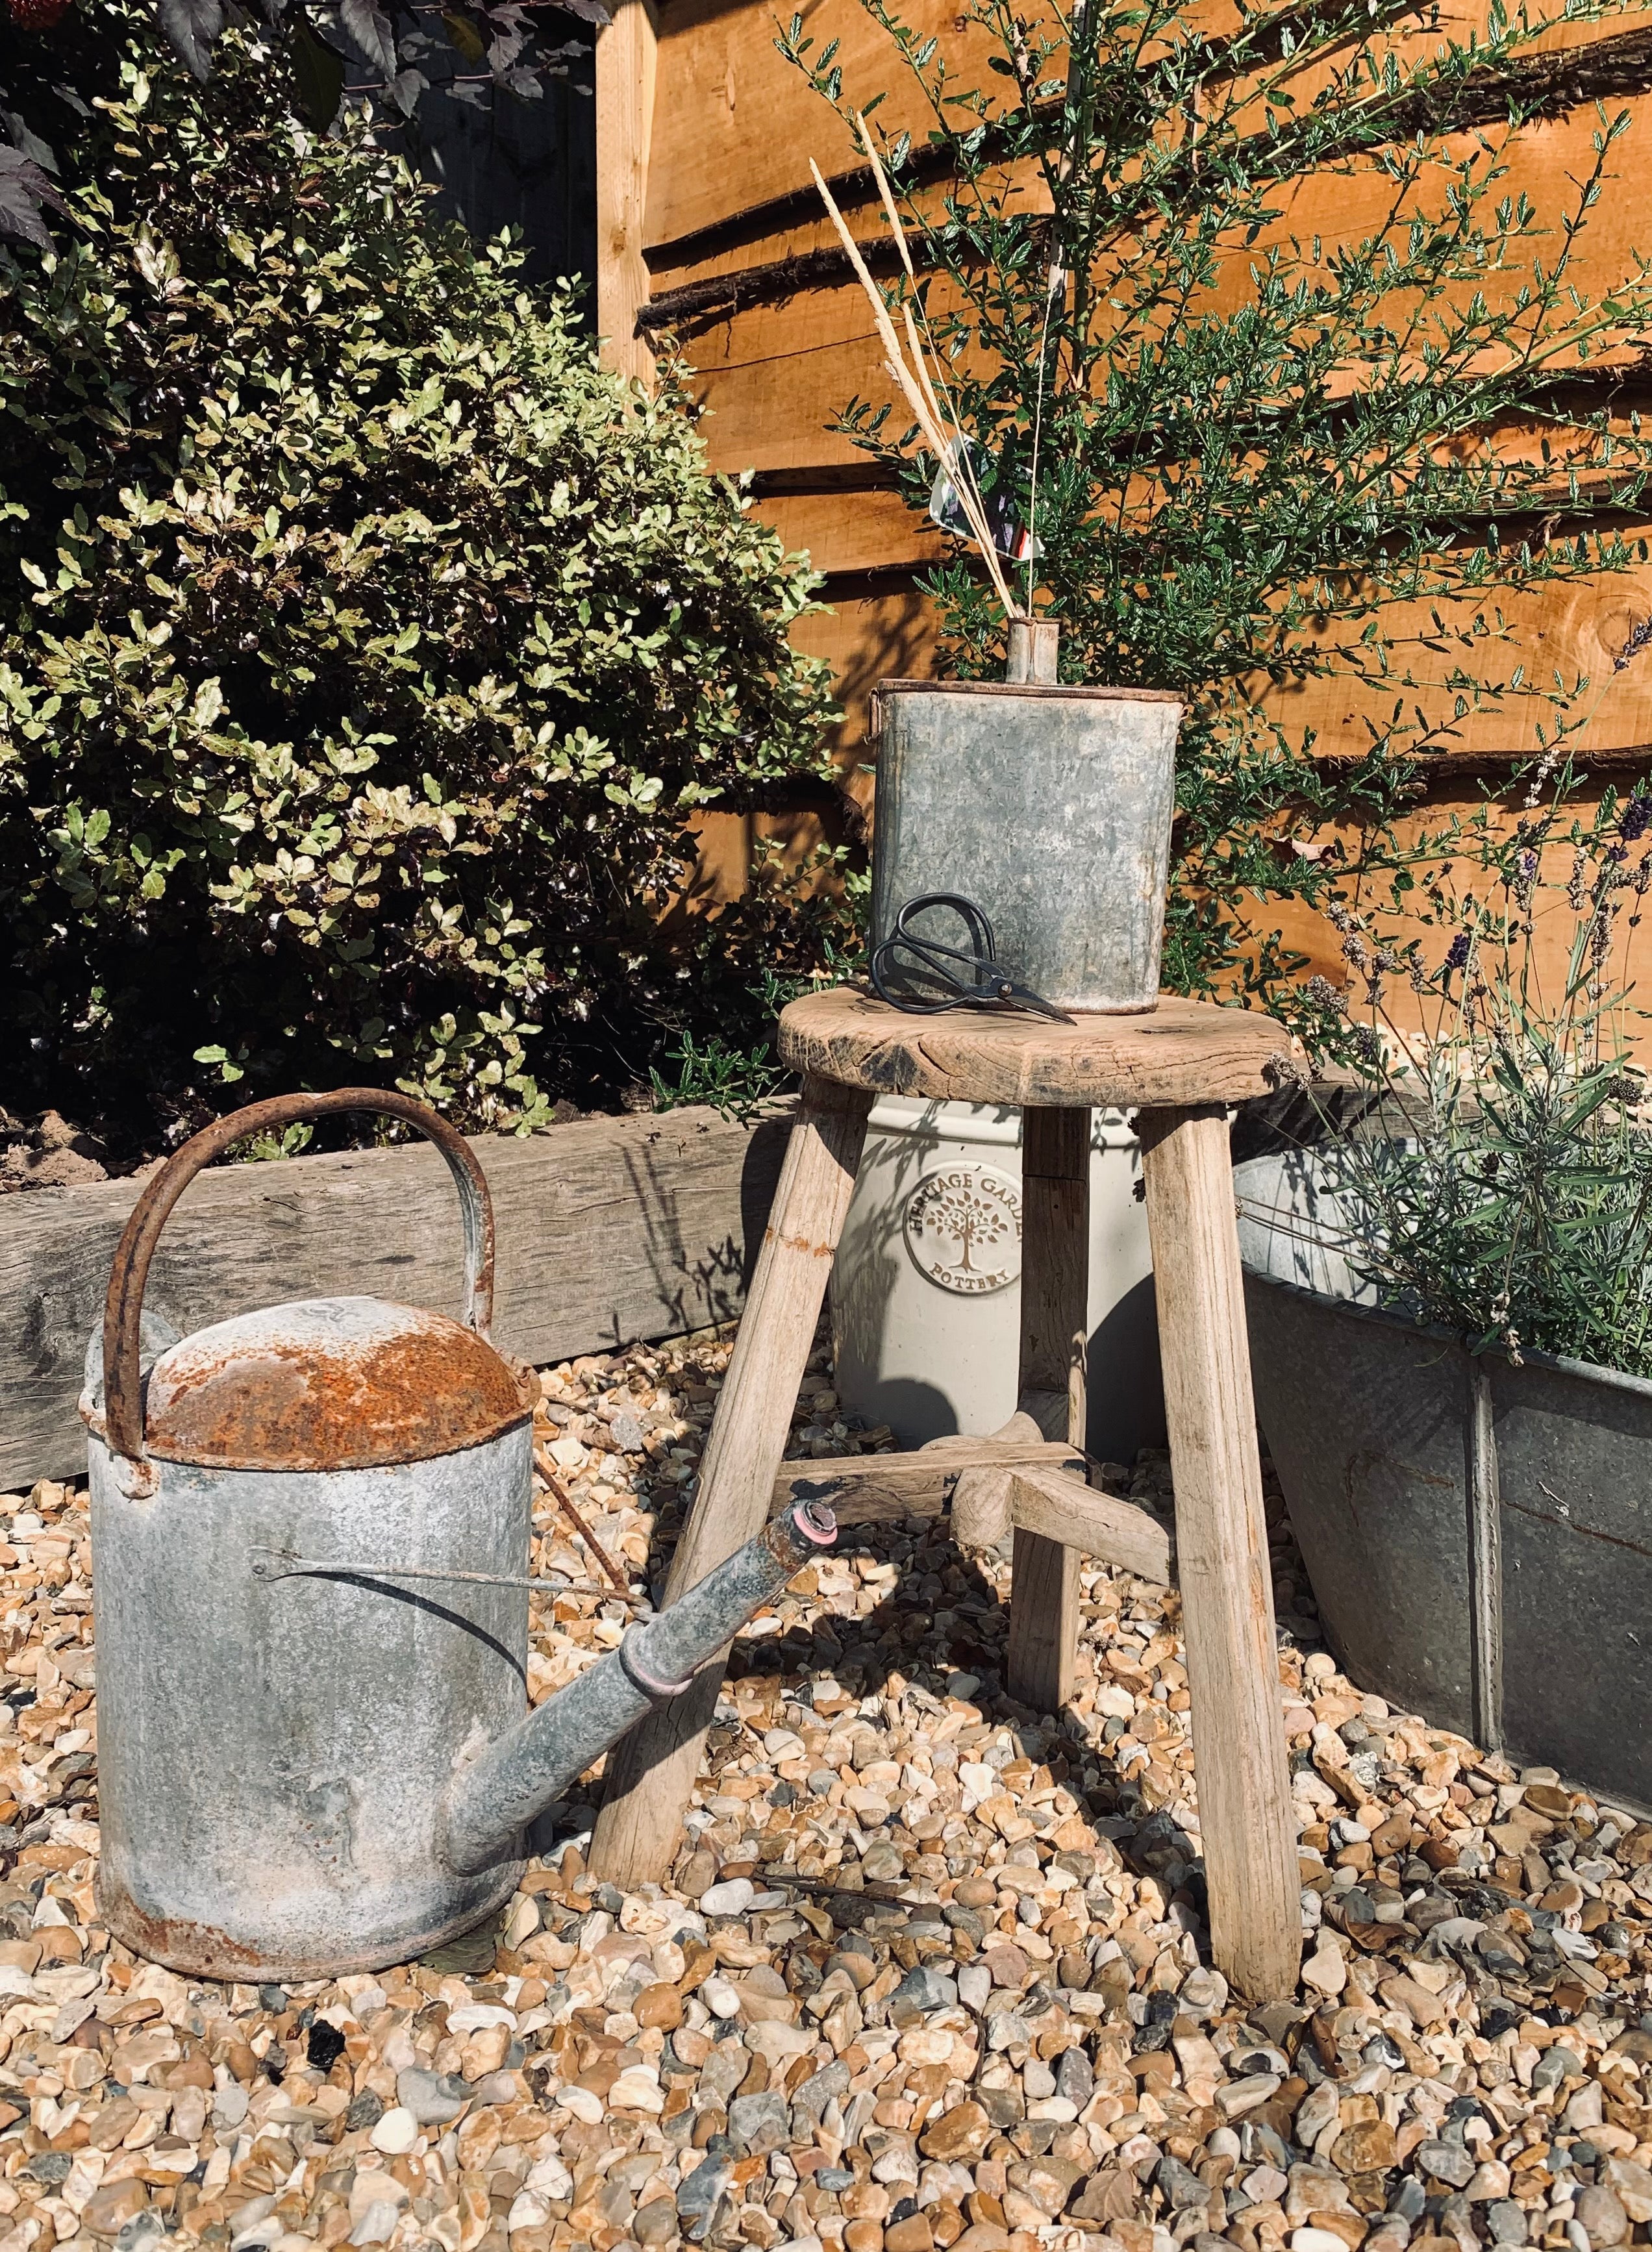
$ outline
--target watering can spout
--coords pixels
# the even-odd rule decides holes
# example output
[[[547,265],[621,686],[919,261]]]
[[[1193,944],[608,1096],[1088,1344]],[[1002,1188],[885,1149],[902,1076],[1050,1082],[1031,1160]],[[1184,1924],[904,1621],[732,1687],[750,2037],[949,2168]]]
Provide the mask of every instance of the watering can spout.
[[[809,1558],[833,1545],[837,1526],[824,1504],[806,1501],[781,1515],[659,1615],[628,1629],[621,1644],[458,1770],[448,1792],[445,1820],[446,1857],[453,1869],[469,1873],[514,1854],[520,1832],[588,1766],[652,1709],[683,1692],[700,1667],[713,1658]]]

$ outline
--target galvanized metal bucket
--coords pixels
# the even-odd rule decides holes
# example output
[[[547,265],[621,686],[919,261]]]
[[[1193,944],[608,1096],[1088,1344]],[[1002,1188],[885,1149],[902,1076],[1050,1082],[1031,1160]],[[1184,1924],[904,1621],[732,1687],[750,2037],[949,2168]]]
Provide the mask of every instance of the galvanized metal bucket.
[[[1061,687],[1039,682],[959,683],[892,680],[876,691],[872,725],[878,747],[871,915],[873,945],[885,938],[906,903],[929,893],[961,893],[983,908],[994,927],[998,960],[1045,998],[1071,1011],[1144,1013],[1156,1005],[1174,796],[1176,745],[1183,705],[1173,693],[1125,689]]]
[[[1336,1248],[1342,1220],[1311,1150],[1255,1159],[1235,1169],[1256,1404],[1329,1643],[1356,1683],[1520,1762],[1546,1764],[1620,1804],[1652,1806],[1652,1543],[1644,1495],[1652,1429],[1652,1384],[1603,1368],[1532,1352],[1517,1367],[1498,1354],[1471,1355],[1459,1337],[1378,1309]]]

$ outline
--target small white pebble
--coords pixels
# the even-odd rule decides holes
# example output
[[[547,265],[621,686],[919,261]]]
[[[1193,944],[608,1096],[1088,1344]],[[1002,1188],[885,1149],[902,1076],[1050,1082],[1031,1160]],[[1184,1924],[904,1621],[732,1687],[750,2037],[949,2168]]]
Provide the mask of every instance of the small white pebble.
[[[405,2106],[398,2105],[386,2110],[371,2129],[370,2139],[374,2148],[387,2155],[401,2155],[411,2150],[420,2131],[413,2112]]]
[[[737,1990],[726,1980],[714,1977],[704,1982],[699,1991],[708,2008],[718,2018],[732,2019],[739,2013],[739,1998]]]
[[[698,1904],[702,1913],[710,1915],[737,1915],[746,1912],[755,1896],[756,1888],[750,1879],[742,1877],[714,1884],[703,1894]]]
[[[503,2026],[514,2031],[517,2022],[515,2013],[501,2005],[491,2004],[470,2004],[462,2005],[450,2012],[447,2022],[448,2032],[455,2035],[481,2030],[492,2026]]]
[[[956,1975],[960,2000],[964,2006],[977,2013],[984,2010],[991,1992],[992,1982],[990,1972],[982,1964],[973,1964],[962,1967]]]

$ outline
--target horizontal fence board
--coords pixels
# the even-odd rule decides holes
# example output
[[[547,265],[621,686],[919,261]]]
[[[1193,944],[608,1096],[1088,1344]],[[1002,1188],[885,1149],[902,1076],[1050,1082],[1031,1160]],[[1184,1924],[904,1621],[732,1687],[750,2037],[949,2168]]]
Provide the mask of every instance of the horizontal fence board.
[[[773,45],[782,10],[698,0],[669,10],[663,28],[646,226],[649,265],[674,267],[718,260],[727,242],[781,236],[815,218],[809,157],[818,162],[847,211],[871,208],[877,199],[857,143]],[[1497,124],[1506,82],[1517,84],[1527,115],[1589,115],[1596,102],[1631,100],[1652,85],[1652,38],[1614,14],[1595,24],[1557,21],[1502,80],[1490,75],[1461,97],[1470,128]],[[809,27],[820,48],[836,38],[846,97],[861,102],[883,93],[876,123],[885,136],[907,128],[920,144],[932,121],[893,45],[852,0],[811,13]],[[935,0],[920,0],[902,17],[916,31],[940,35],[949,63],[963,72],[953,83],[1004,91],[987,63],[997,43]],[[1382,45],[1403,67],[1431,59],[1444,31],[1463,39],[1487,18],[1484,7],[1453,8],[1440,24],[1392,27]],[[1288,84],[1304,109],[1350,50],[1304,53]],[[1426,121],[1423,111],[1396,121],[1396,138],[1406,141]]]
[[[852,584],[847,587],[828,587],[825,598],[832,607],[800,620],[791,631],[792,644],[809,654],[824,658],[832,667],[837,699],[845,714],[836,740],[839,758],[850,770],[846,786],[864,807],[871,803],[871,776],[852,771],[857,762],[866,758],[867,700],[880,679],[927,678],[935,671],[935,615],[928,598],[910,586],[862,592]]]
[[[696,374],[691,387],[706,416],[703,429],[711,470],[732,476],[751,469],[759,472],[864,463],[868,458],[849,438],[827,427],[857,394],[882,405],[894,387],[884,371],[874,335]]]
[[[944,537],[924,515],[908,508],[897,491],[871,491],[760,497],[753,502],[751,513],[780,534],[789,552],[807,552],[817,571],[838,573],[923,567],[956,551],[956,543]]]
[[[1431,604],[1394,603],[1384,616],[1395,678],[1386,687],[1338,674],[1277,687],[1257,684],[1260,702],[1295,736],[1313,729],[1318,754],[1357,754],[1369,740],[1365,722],[1383,726],[1397,705],[1420,709],[1432,726],[1452,724],[1454,692],[1443,685],[1406,691],[1397,682],[1408,665],[1423,679],[1440,680],[1457,664],[1489,690],[1509,682],[1522,664],[1528,682],[1589,685],[1572,699],[1568,718],[1588,722],[1572,747],[1585,767],[1591,754],[1627,754],[1652,750],[1652,649],[1617,667],[1633,631],[1652,615],[1652,563],[1537,589],[1522,598],[1487,593],[1480,605],[1489,617],[1501,610],[1511,629],[1508,642],[1488,638],[1438,651],[1406,645],[1407,637],[1429,632]],[[1456,722],[1442,747],[1448,757],[1541,756],[1540,727],[1553,734],[1554,707],[1531,691],[1512,690]],[[1441,617],[1467,626],[1475,606],[1440,605]]]
[[[781,1114],[746,1129],[701,1107],[664,1113],[573,1123],[534,1137],[483,1136],[475,1142],[494,1199],[499,1242],[494,1337],[503,1348],[539,1363],[699,1328],[738,1316],[777,1178],[790,1117]],[[186,1332],[262,1305],[309,1296],[365,1294],[459,1313],[462,1262],[456,1199],[444,1160],[423,1144],[212,1169],[192,1182],[163,1234],[151,1272],[149,1301]],[[100,1321],[114,1249],[142,1184],[121,1180],[67,1189],[27,1191],[0,1200],[0,1483],[10,1485],[83,1470],[86,1437],[76,1412],[87,1339]]]
[[[656,297],[698,284],[712,304],[726,294],[709,288],[722,278],[736,278],[755,268],[783,260],[804,261],[840,247],[840,240],[811,183],[808,192],[815,206],[785,225],[769,225],[764,213],[755,213],[748,226],[714,230],[705,237],[691,237],[680,245],[659,245],[647,251],[645,259],[651,294]],[[852,220],[857,240],[867,239],[875,222],[858,212]]]
[[[681,0],[666,13],[662,25],[645,237],[648,246],[671,243],[718,224],[743,209],[810,185],[809,158],[829,177],[864,162],[852,133],[775,49],[776,32],[791,10],[766,4],[728,7],[725,0]],[[854,0],[848,4],[811,11],[816,57],[829,40],[837,38],[845,87],[858,88],[863,101],[886,86],[890,94],[877,115],[880,129],[924,133],[930,113],[887,37]],[[954,32],[961,17],[950,0],[919,0],[902,14],[913,29],[947,33],[953,50],[978,59],[982,81],[991,84],[985,60],[993,43],[983,31]]]

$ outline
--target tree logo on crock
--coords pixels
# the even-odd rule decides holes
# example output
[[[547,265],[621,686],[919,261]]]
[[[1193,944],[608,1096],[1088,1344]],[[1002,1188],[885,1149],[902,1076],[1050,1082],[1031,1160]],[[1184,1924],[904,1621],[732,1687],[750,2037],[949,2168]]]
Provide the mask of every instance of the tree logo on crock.
[[[1018,1278],[1021,1264],[1022,1208],[1018,1184],[989,1168],[961,1164],[926,1174],[908,1198],[902,1219],[906,1246],[919,1269],[938,1286],[966,1295],[983,1295],[1003,1289]]]

